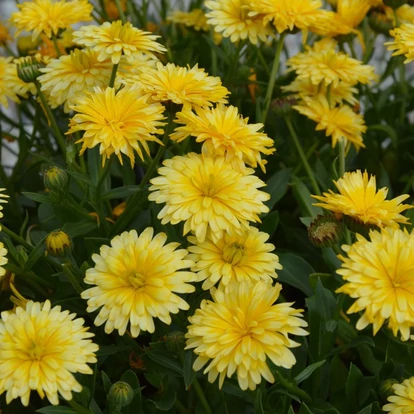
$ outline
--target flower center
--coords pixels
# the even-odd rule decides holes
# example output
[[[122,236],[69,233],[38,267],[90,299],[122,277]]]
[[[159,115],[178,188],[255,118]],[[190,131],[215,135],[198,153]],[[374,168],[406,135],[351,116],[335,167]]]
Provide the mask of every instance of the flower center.
[[[32,342],[32,346],[29,350],[28,352],[29,356],[30,359],[34,361],[35,360],[40,361],[42,358],[45,352],[45,348],[42,346],[35,344],[37,343]]]
[[[138,272],[135,272],[128,276],[129,281],[133,287],[137,289],[141,289],[145,287],[145,282],[146,280],[144,275]]]
[[[213,174],[210,174],[209,177],[209,181],[205,183],[203,190],[204,196],[208,197],[212,197],[216,194],[217,190],[217,189],[215,185],[215,180]]]
[[[116,120],[112,120],[108,122],[108,126],[115,132],[120,131],[124,128],[125,124],[123,121]]]
[[[223,250],[223,260],[228,263],[232,265],[236,265],[240,263],[244,256],[244,251],[245,247],[239,243],[235,242],[225,246]]]

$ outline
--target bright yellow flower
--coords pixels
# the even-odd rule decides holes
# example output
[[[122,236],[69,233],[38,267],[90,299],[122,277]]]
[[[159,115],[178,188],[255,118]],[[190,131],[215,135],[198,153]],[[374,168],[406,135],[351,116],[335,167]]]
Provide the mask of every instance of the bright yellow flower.
[[[259,214],[269,212],[269,208],[262,203],[270,198],[269,194],[258,190],[266,184],[254,175],[254,170],[247,168],[241,171],[234,170],[224,157],[209,158],[194,153],[190,153],[183,156],[176,156],[163,162],[164,167],[158,169],[159,176],[151,180],[152,185],[150,191],[149,200],[158,203],[167,203],[158,215],[164,225],[169,222],[175,224],[184,221],[184,235],[191,231],[196,235],[198,242],[203,242],[206,238],[209,229],[212,237],[219,238],[225,231],[231,234],[240,233],[249,227],[249,221],[260,222]]]
[[[338,256],[343,263],[338,272],[346,282],[337,292],[345,293],[356,300],[346,313],[364,312],[357,323],[356,328],[361,330],[372,323],[374,336],[388,318],[388,326],[396,337],[399,331],[404,342],[410,339],[410,330],[414,325],[414,310],[412,305],[414,298],[414,286],[412,282],[414,275],[414,232],[409,233],[405,230],[390,227],[386,227],[379,231],[370,230],[370,241],[357,233],[357,242],[350,246],[342,246],[348,257]]]
[[[95,334],[87,332],[88,328],[83,326],[84,320],[66,311],[62,311],[60,306],[51,307],[51,303],[48,299],[44,304],[29,301],[25,309],[20,307],[16,308],[15,312],[2,312],[0,323],[0,394],[6,391],[6,401],[8,405],[14,398],[20,398],[23,405],[28,407],[31,390],[36,390],[42,399],[46,396],[51,404],[59,405],[58,393],[66,400],[72,400],[72,392],[80,392],[83,388],[74,377],[74,373],[93,374],[92,370],[87,364],[96,362],[95,353],[99,347],[89,339]]]
[[[108,85],[112,70],[112,63],[108,60],[101,62],[98,59],[98,53],[87,48],[82,50],[76,49],[69,55],[62,56],[58,59],[51,60],[46,67],[40,70],[43,74],[38,79],[42,86],[41,90],[47,93],[49,103],[53,109],[60,105],[64,104],[64,111],[68,113],[71,107],[77,102],[77,97],[87,91],[93,91],[94,87],[104,87]]]
[[[185,125],[176,128],[174,133],[170,135],[171,139],[180,142],[190,135],[196,137],[196,142],[203,142],[202,153],[208,156],[225,156],[228,161],[234,164],[235,169],[244,168],[244,163],[254,168],[259,164],[264,172],[266,161],[261,159],[261,154],[270,155],[276,150],[273,147],[274,141],[265,134],[257,131],[263,129],[263,124],[248,124],[248,118],[243,118],[238,112],[237,107],[231,106],[226,106],[218,104],[215,108],[201,109],[196,110],[197,113],[187,110],[177,113],[176,123]]]
[[[0,243],[0,280],[6,273],[6,271],[3,266],[7,264],[8,262],[8,260],[6,256],[8,252],[3,243],[1,241]],[[1,227],[0,225],[0,229],[1,231]]]
[[[207,22],[207,17],[202,9],[197,8],[188,12],[184,12],[176,9],[173,13],[168,16],[167,21],[172,22],[178,24],[183,24],[187,27],[190,27],[197,31],[201,31],[208,32],[209,30],[209,25]]]
[[[57,230],[48,234],[45,241],[47,252],[48,253],[55,256],[63,256],[67,250],[71,248],[72,244],[71,240],[68,234],[61,230]]]
[[[300,79],[309,79],[313,84],[318,85],[323,82],[327,85],[333,84],[334,86],[338,85],[341,80],[352,86],[358,83],[367,84],[377,79],[377,77],[374,72],[374,67],[370,65],[363,65],[359,60],[352,58],[345,53],[335,51],[336,42],[329,39],[324,39],[311,46],[306,46],[306,51],[298,54],[288,59],[287,64],[290,71],[295,71]]]
[[[192,236],[188,237],[188,241],[194,245],[187,248],[191,254],[187,257],[196,264],[190,269],[197,273],[197,282],[204,281],[202,288],[207,291],[218,282],[226,286],[233,280],[240,282],[244,280],[261,280],[272,282],[272,278],[278,278],[275,269],[281,270],[282,266],[280,265],[278,256],[272,252],[275,248],[273,244],[267,242],[269,235],[259,231],[254,227],[250,227],[241,234],[232,234],[224,233],[222,237],[216,240],[208,236],[204,242],[198,242],[196,237]]]
[[[372,5],[372,0],[338,0],[337,7],[337,13],[339,16],[341,21],[347,25],[351,28],[357,27],[362,21],[365,17],[367,13],[370,9]]]
[[[153,228],[147,228],[139,236],[135,230],[125,232],[111,240],[111,246],[102,246],[99,254],[93,254],[92,259],[95,263],[95,267],[87,270],[85,278],[85,283],[95,286],[81,293],[82,298],[88,299],[88,312],[94,312],[101,308],[95,320],[95,325],[99,326],[105,324],[105,332],[109,334],[115,329],[119,331],[119,335],[124,335],[129,323],[132,336],[137,337],[141,330],[153,333],[155,329],[153,318],[157,318],[168,325],[172,323],[170,313],[177,314],[180,309],[189,310],[189,305],[175,293],[191,293],[196,289],[187,282],[193,282],[196,278],[192,272],[182,270],[192,266],[193,262],[184,258],[189,253],[184,249],[176,250],[180,243],[172,243],[166,244],[167,238],[166,233],[160,233],[153,237],[154,233]]]
[[[19,11],[12,14],[10,20],[15,26],[17,30],[15,36],[24,31],[33,31],[32,36],[33,40],[37,38],[41,33],[45,33],[50,39],[54,34],[56,37],[60,29],[66,29],[72,25],[79,22],[92,20],[91,13],[94,7],[86,0],[73,0],[69,1],[63,0],[34,0],[22,4],[18,4]]]
[[[354,145],[357,150],[365,146],[361,135],[366,132],[366,127],[363,116],[354,112],[350,106],[346,105],[331,108],[325,96],[318,96],[314,98],[304,98],[303,103],[292,107],[302,114],[306,116],[317,123],[316,130],[325,130],[325,134],[332,137],[332,147],[335,147],[338,142],[343,138]]]
[[[176,104],[181,105],[188,109],[200,107],[207,107],[212,106],[212,103],[227,103],[226,97],[230,92],[221,83],[221,79],[218,77],[209,76],[203,69],[199,69],[197,64],[192,69],[177,66],[171,63],[164,66],[160,63],[157,63],[157,67],[142,74],[139,78],[143,92],[151,94],[152,99],[162,102],[166,102],[171,101]]]
[[[144,52],[150,55],[157,53],[162,53],[166,51],[165,47],[155,40],[161,36],[153,35],[149,32],[143,31],[134,27],[127,21],[124,25],[121,20],[114,22],[106,22],[99,26],[94,26],[90,25],[82,27],[73,33],[73,39],[75,43],[89,47],[98,53],[98,60],[103,61],[111,58],[113,64],[119,64],[122,54],[130,61],[134,59],[134,55]]]
[[[263,19],[259,16],[249,16],[250,8],[250,2],[243,0],[207,0],[204,5],[210,10],[206,15],[208,19],[208,23],[214,26],[216,32],[222,33],[224,37],[230,37],[231,42],[235,43],[241,40],[248,39],[252,43],[256,45],[260,39],[263,43],[273,34],[268,24],[263,24]]]
[[[85,131],[84,135],[78,142],[82,142],[81,155],[88,148],[92,148],[99,144],[103,164],[114,152],[122,165],[122,153],[128,156],[133,167],[135,160],[134,149],[143,161],[142,147],[149,156],[150,152],[147,141],[154,141],[162,145],[161,141],[153,135],[163,133],[162,127],[165,123],[161,122],[164,118],[163,114],[164,108],[158,103],[148,103],[149,96],[141,94],[139,90],[129,85],[116,93],[114,88],[94,88],[94,92],[89,92],[85,95],[77,99],[76,104],[70,108],[78,112],[70,121],[70,129],[67,134],[73,133],[77,131]]]
[[[253,390],[261,383],[262,377],[269,382],[274,383],[274,378],[266,362],[267,357],[277,366],[289,369],[297,362],[290,349],[301,345],[289,338],[289,334],[304,336],[308,334],[302,327],[307,327],[307,323],[301,318],[303,310],[298,310],[291,307],[292,303],[283,303],[275,304],[282,288],[279,282],[274,286],[264,281],[253,282],[249,280],[241,282],[233,281],[224,288],[211,290],[212,300],[203,300],[193,316],[189,318],[186,349],[194,349],[194,353],[198,356],[192,368],[197,371],[201,369],[208,363],[203,373],[208,373],[208,381],[212,383],[219,377],[219,387],[222,387],[225,377],[230,378],[236,372],[239,385],[242,390],[248,389]]]
[[[390,8],[386,8],[386,14],[390,19],[394,21],[394,25],[397,26],[403,23],[407,23],[414,24],[414,7],[407,4],[404,4],[396,10],[394,15],[394,11]],[[397,19],[397,21],[394,20]]]
[[[8,42],[12,40],[12,38],[9,33],[8,27],[6,26],[0,21],[0,45],[4,45]]]
[[[405,380],[400,384],[394,384],[392,387],[395,395],[389,396],[387,400],[389,403],[383,406],[381,410],[388,412],[392,414],[409,414],[414,412],[414,377]]]
[[[311,196],[321,202],[315,204],[315,205],[336,213],[340,213],[350,217],[361,223],[382,227],[387,226],[397,228],[400,223],[404,224],[408,223],[408,218],[404,217],[400,213],[412,207],[406,204],[399,204],[403,201],[409,198],[409,194],[401,195],[391,200],[386,200],[388,189],[384,187],[377,191],[375,176],[368,177],[368,173],[358,170],[354,172],[346,172],[343,177],[334,183],[340,193],[338,195],[331,190],[321,196]]]
[[[401,55],[405,55],[406,58],[404,62],[406,64],[414,60],[414,24],[402,24],[401,27],[394,29],[390,31],[390,35],[394,37],[394,41],[390,42],[386,42],[385,45],[388,46],[388,50],[394,50],[393,56]]]
[[[0,188],[0,218],[4,217],[2,212],[3,208],[2,204],[7,203],[8,201],[9,196],[6,194],[1,193],[7,189],[5,188]],[[1,226],[0,228],[1,230]]]

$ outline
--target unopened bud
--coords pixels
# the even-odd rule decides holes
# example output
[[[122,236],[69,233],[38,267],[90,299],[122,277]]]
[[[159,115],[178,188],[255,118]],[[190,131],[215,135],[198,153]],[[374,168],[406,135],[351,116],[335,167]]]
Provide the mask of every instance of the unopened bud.
[[[291,112],[293,106],[297,104],[298,100],[296,98],[290,97],[286,97],[282,98],[274,99],[271,103],[271,107],[274,112],[280,117],[284,117],[288,116]]]
[[[381,381],[378,387],[378,393],[380,398],[383,403],[386,403],[389,396],[395,395],[394,394],[393,384],[398,384],[398,381],[395,379],[389,379]]]
[[[34,57],[26,57],[24,58],[20,58],[17,62],[17,73],[19,78],[23,81],[27,83],[33,82],[42,74],[39,69],[43,68],[45,65],[42,60],[38,60]]]
[[[390,30],[393,28],[393,24],[392,20],[390,20],[388,16],[382,13],[376,12],[374,12],[370,14],[368,21],[370,26],[373,30],[376,33],[388,35]]]
[[[47,169],[44,173],[44,183],[45,187],[51,191],[55,191],[56,192],[61,193],[65,192],[68,184],[68,175],[65,170],[59,168],[59,167],[54,166]]]
[[[341,239],[342,235],[342,225],[333,215],[329,214],[322,215],[318,215],[313,221],[310,225],[308,229],[308,235],[310,240],[315,246],[320,247],[330,247],[336,243]]]
[[[185,344],[185,338],[183,333],[179,331],[175,331],[168,333],[165,339],[165,344],[167,349],[171,352],[178,353],[184,350]]]
[[[17,47],[20,56],[26,56],[29,52],[34,50],[38,47],[40,42],[40,38],[34,40],[33,41],[31,36],[19,36],[17,40]]]
[[[72,245],[71,240],[68,234],[61,230],[57,230],[48,234],[45,241],[46,245],[47,253],[53,256],[63,256],[66,251],[70,250]]]
[[[108,400],[110,404],[116,411],[120,412],[121,408],[129,405],[133,401],[135,393],[131,386],[127,383],[123,381],[118,381],[111,386],[108,395]]]

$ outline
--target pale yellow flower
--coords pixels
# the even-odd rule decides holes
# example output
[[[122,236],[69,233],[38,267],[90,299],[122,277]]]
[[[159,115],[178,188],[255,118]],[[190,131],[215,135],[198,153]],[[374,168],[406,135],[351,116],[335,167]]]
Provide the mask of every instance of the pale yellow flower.
[[[172,22],[178,24],[183,24],[187,27],[193,28],[194,30],[208,32],[210,27],[207,21],[207,17],[202,9],[197,8],[187,12],[176,10],[174,11],[168,16],[167,21]]]
[[[405,380],[400,384],[395,384],[392,386],[394,393],[394,395],[388,397],[388,403],[382,407],[382,410],[390,413],[391,414],[409,414],[414,412],[414,377]]]
[[[0,242],[0,280],[6,274],[6,270],[3,266],[7,264],[8,262],[8,258],[5,256],[9,253],[2,242]],[[0,225],[0,229],[1,231],[1,227]]]

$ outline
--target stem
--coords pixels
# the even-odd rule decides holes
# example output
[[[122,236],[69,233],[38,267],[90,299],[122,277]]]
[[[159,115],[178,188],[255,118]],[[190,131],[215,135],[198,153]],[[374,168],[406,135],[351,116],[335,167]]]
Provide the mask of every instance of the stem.
[[[2,228],[1,231],[5,233],[13,240],[19,244],[23,246],[28,249],[32,250],[33,248],[33,246],[32,246],[28,243],[21,237],[15,233],[11,230],[6,227],[2,224]]]
[[[181,414],[190,414],[190,412],[178,399],[176,399],[174,405],[177,411]]]
[[[91,412],[89,409],[85,408],[76,402],[75,403],[74,399],[67,401],[67,402],[71,407],[73,410],[80,414],[91,414]]]
[[[55,34],[52,34],[52,40],[57,56],[57,58],[61,57],[61,52],[59,48],[58,42]]]
[[[115,0],[115,3],[119,13],[119,15],[123,24],[127,23],[126,22],[126,18],[123,10],[120,3],[120,0]]]
[[[321,193],[318,185],[312,170],[309,164],[300,142],[298,137],[291,122],[290,116],[285,117],[285,121],[287,125],[293,141],[298,152],[304,167],[310,180],[313,190],[316,195],[320,195]]]
[[[206,413],[209,414],[213,414],[213,412],[210,407],[202,389],[199,383],[197,378],[195,376],[193,383],[193,387],[200,401],[203,406]]]
[[[342,137],[339,142],[339,172],[340,178],[343,177],[346,171],[345,168],[345,139]]]
[[[284,40],[286,33],[282,32],[280,35],[276,50],[272,68],[268,85],[265,97],[264,107],[261,118],[261,122],[264,123],[266,121],[275,84],[279,68],[280,62],[280,58],[281,52],[283,48]]]
[[[35,83],[38,95],[42,104],[42,106],[46,113],[47,117],[51,124],[53,130],[56,136],[57,143],[62,152],[65,159],[66,153],[66,148],[65,141],[61,133],[54,116],[41,89],[41,84],[36,80]]]
[[[101,199],[100,201],[102,187],[103,183],[109,172],[112,164],[112,159],[114,158],[110,158],[110,160],[106,162],[105,168],[101,168],[100,175],[96,188],[95,199],[95,201],[97,212],[100,218],[100,220],[106,232],[108,231],[108,224],[106,220],[104,212],[101,206]]]
[[[109,83],[109,87],[113,88],[114,86],[116,75],[118,67],[119,64],[114,64],[112,70],[110,79]]]
[[[69,264],[62,264],[62,269],[64,273],[68,278],[70,282],[74,288],[78,293],[82,293],[84,290],[80,284],[76,277],[73,273],[70,268],[71,265]]]

